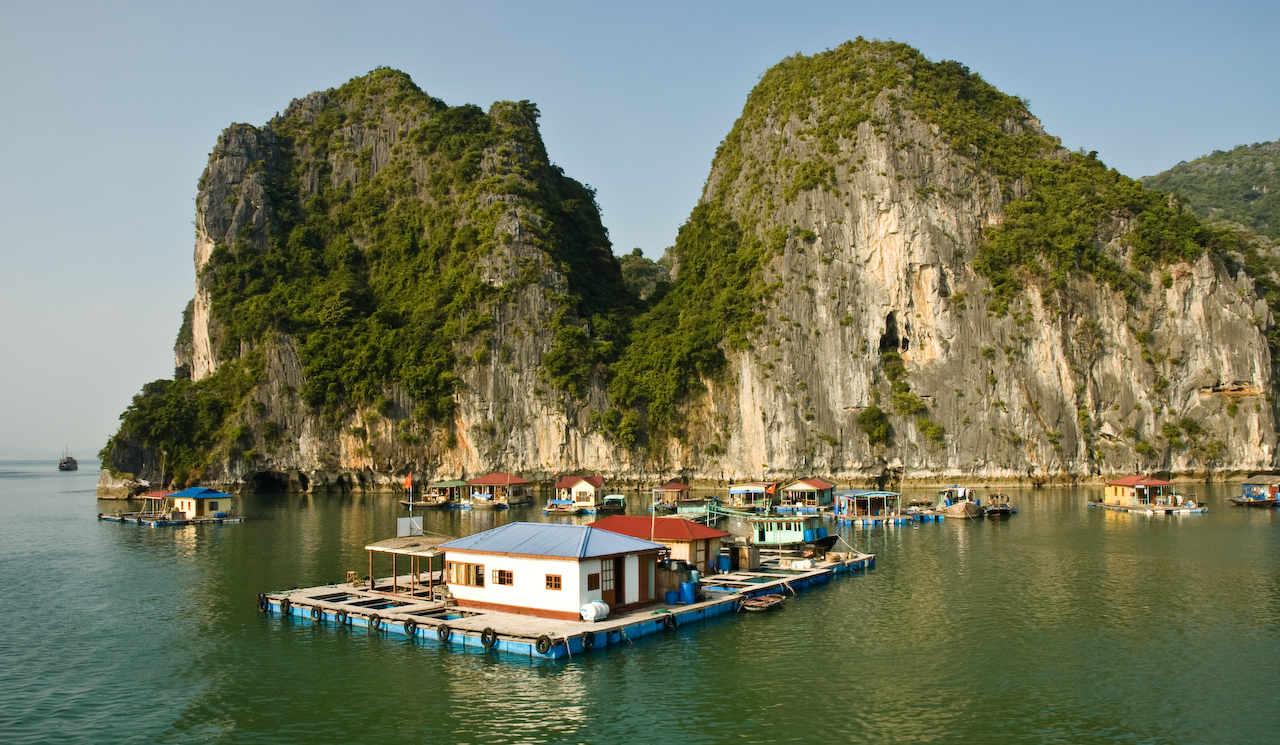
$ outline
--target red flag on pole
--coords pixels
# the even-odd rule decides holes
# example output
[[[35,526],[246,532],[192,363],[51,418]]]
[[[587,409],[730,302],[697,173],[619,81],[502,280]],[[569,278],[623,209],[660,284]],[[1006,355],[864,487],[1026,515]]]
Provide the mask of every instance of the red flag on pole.
[[[403,483],[406,490],[411,489],[412,485],[412,472],[410,472],[405,478]]]
[[[775,493],[776,488],[776,484],[770,484],[765,490],[765,492],[771,495]]]

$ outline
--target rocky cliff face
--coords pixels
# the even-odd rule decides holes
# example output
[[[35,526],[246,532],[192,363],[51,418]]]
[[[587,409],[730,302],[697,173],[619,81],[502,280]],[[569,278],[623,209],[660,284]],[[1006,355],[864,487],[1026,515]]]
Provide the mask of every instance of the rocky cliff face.
[[[1274,321],[1252,278],[1212,250],[1184,263],[1139,262],[1142,292],[1126,294],[1086,271],[1069,272],[1054,282],[1024,270],[1025,289],[1003,310],[978,257],[1015,202],[1036,197],[1031,179],[994,171],[981,149],[905,104],[913,93],[909,81],[878,86],[859,66],[887,49],[860,41],[840,58],[859,93],[841,100],[817,92],[800,106],[774,100],[780,88],[767,75],[716,158],[702,198],[769,247],[757,268],[761,299],[743,344],[720,344],[726,365],[680,399],[677,421],[629,448],[602,421],[619,406],[605,382],[626,338],[603,330],[630,316],[634,339],[648,321],[634,296],[608,306],[591,294],[626,295],[590,195],[550,166],[526,104],[495,104],[483,120],[488,144],[472,153],[465,184],[436,157],[450,147],[429,128],[455,112],[398,83],[382,90],[365,79],[362,97],[345,88],[295,100],[282,119],[260,129],[238,124],[222,134],[199,186],[195,259],[197,278],[189,339],[181,335],[174,355],[196,385],[234,389],[220,368],[234,362],[252,382],[224,413],[201,466],[180,475],[184,481],[292,489],[394,487],[408,470],[428,480],[510,469],[537,478],[581,470],[639,482],[676,474],[699,482],[825,474],[855,485],[893,479],[1067,481],[1147,470],[1190,476],[1272,469],[1276,459],[1271,360],[1266,334]],[[305,260],[310,216],[320,214],[337,226],[312,251],[327,257],[352,245],[370,289],[342,289],[333,302],[254,326],[245,308],[304,303],[268,286],[270,259]],[[426,313],[378,283],[394,250],[407,261],[435,251],[434,273],[461,272],[446,256],[468,250],[469,302]],[[338,353],[341,324],[361,323],[428,344],[447,334],[447,363],[429,369],[451,379],[447,406],[431,403],[416,368],[371,345]],[[110,468],[156,482],[154,443],[127,422],[105,453]],[[1115,262],[1128,266],[1137,215],[1115,208],[1090,238]],[[659,313],[697,281],[678,247],[669,258],[674,284],[647,312]],[[1049,139],[1023,109],[999,122],[1001,137]],[[399,215],[405,203],[430,205],[407,222],[403,248],[387,237],[385,215]],[[342,377],[315,361],[333,353],[358,374]],[[329,264],[306,294],[327,293],[336,270]],[[390,184],[361,213],[362,185]],[[869,438],[871,414],[882,412],[887,428]],[[445,240],[434,222],[447,206],[451,224]],[[1036,157],[1067,160],[1074,156],[1051,146]],[[428,336],[412,336],[419,318],[432,318]],[[364,370],[377,386],[355,397]]]

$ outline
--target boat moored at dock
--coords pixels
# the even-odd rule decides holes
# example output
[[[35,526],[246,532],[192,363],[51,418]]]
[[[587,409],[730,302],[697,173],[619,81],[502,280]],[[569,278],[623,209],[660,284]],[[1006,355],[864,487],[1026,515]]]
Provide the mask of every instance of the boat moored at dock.
[[[946,517],[970,519],[982,517],[985,513],[984,509],[971,488],[957,485],[953,485],[939,490],[937,500],[937,510]]]
[[[1272,483],[1243,483],[1241,489],[1241,495],[1234,497],[1230,497],[1229,501],[1238,506],[1257,507],[1275,507],[1280,501],[1280,484]]]
[[[1208,509],[1190,497],[1176,494],[1175,483],[1143,475],[1134,475],[1106,483],[1102,502],[1089,502],[1090,507],[1096,506],[1115,511],[1151,515],[1196,514],[1207,513]]]

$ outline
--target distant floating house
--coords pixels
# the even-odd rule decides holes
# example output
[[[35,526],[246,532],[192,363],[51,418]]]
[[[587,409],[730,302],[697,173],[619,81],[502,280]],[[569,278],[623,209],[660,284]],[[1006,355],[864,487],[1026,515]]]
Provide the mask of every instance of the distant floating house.
[[[674,511],[678,501],[687,499],[690,491],[690,486],[678,482],[670,481],[652,489],[653,508],[658,509]]]
[[[782,493],[782,500],[778,511],[809,512],[816,512],[819,508],[831,505],[833,500],[834,484],[820,478],[813,477],[795,481],[783,488]]]
[[[734,507],[756,509],[771,507],[775,500],[778,485],[774,482],[745,482],[732,484],[729,488],[730,505]]]
[[[1181,503],[1175,494],[1174,483],[1143,475],[1134,475],[1106,483],[1104,491],[1103,504],[1129,507],[1172,504]]]
[[[206,487],[192,487],[166,496],[172,501],[174,511],[184,513],[183,519],[191,520],[202,518],[224,518],[230,515],[234,497],[230,494],[222,492]]]
[[[455,506],[464,502],[463,489],[467,486],[467,482],[459,480],[446,480],[430,483],[426,486],[426,490],[423,496],[424,500]]]
[[[496,472],[468,481],[470,504],[473,508],[501,508],[533,503],[532,482],[504,472]]]
[[[589,526],[637,538],[654,541],[668,547],[671,558],[685,561],[693,565],[702,573],[709,573],[721,551],[722,539],[733,537],[731,533],[677,517],[663,517],[656,519],[650,517],[615,515],[594,522]]]
[[[446,555],[445,580],[459,606],[567,620],[579,620],[582,607],[594,600],[603,600],[613,613],[633,611],[656,602],[656,563],[663,545],[585,525],[516,522],[439,545]]]
[[[602,506],[605,494],[604,479],[600,476],[583,476],[575,475],[561,478],[555,484],[555,499],[572,502],[572,508],[579,511],[590,513],[594,513]]]

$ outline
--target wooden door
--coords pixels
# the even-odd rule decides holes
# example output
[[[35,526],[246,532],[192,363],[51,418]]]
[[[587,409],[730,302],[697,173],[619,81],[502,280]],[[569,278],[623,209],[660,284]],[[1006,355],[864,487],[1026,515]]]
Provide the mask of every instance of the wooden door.
[[[615,557],[613,564],[616,590],[615,595],[616,604],[620,606],[626,604],[625,579],[625,556]]]

